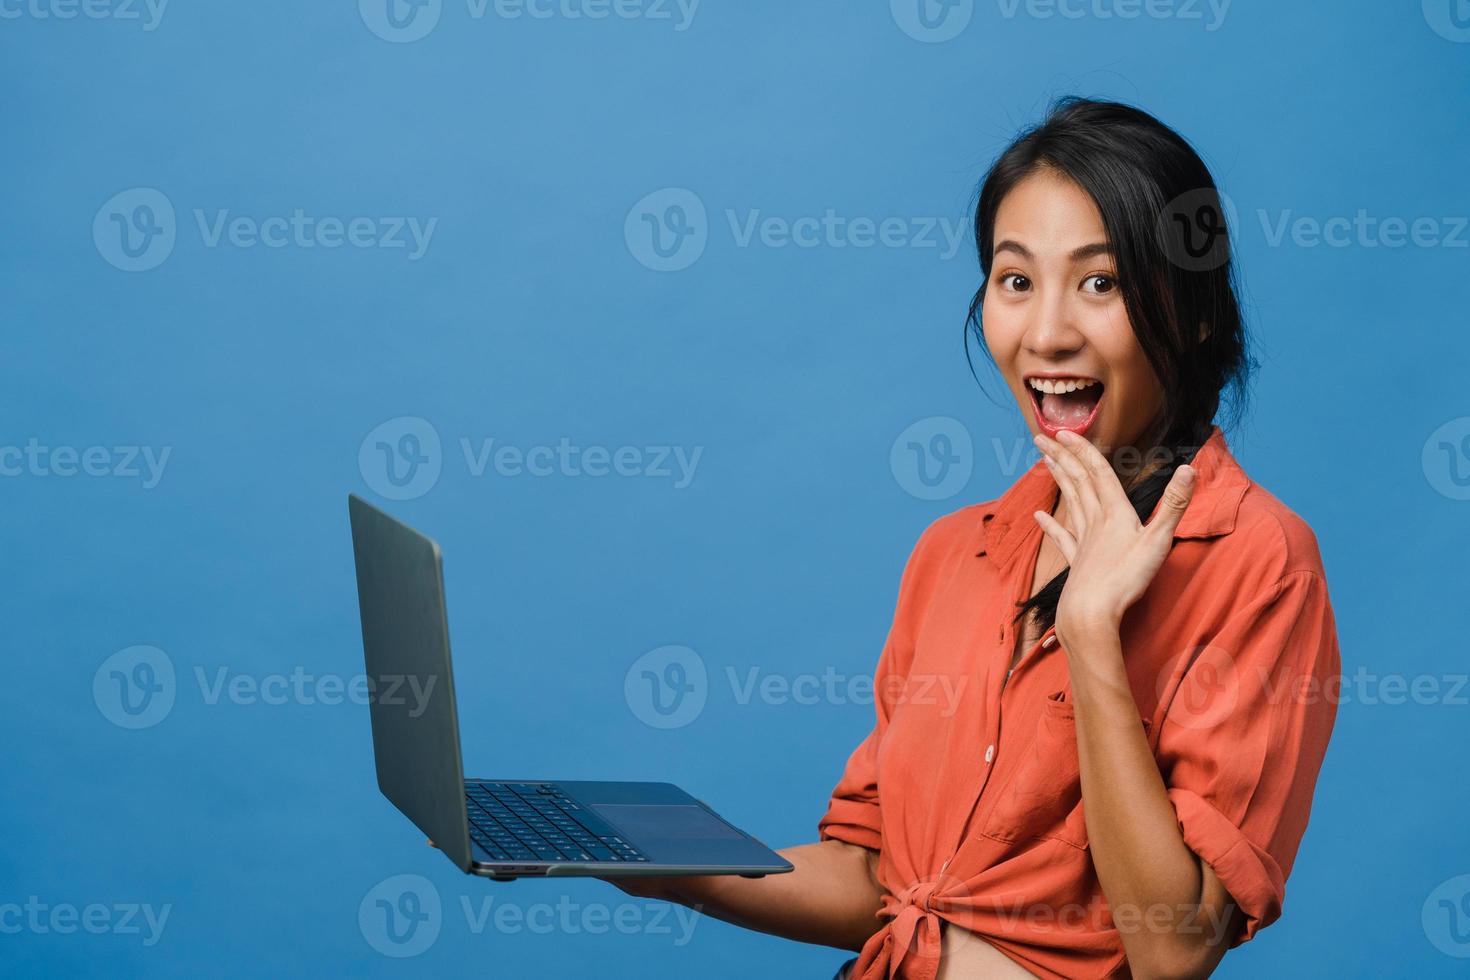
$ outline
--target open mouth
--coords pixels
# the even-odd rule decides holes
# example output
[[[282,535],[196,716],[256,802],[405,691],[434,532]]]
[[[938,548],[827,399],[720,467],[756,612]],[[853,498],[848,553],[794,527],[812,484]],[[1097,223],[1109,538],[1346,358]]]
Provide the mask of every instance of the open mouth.
[[[1096,419],[1105,386],[1098,380],[1084,377],[1064,378],[1046,378],[1032,376],[1024,380],[1031,395],[1039,425],[1051,438],[1064,429],[1083,435]]]

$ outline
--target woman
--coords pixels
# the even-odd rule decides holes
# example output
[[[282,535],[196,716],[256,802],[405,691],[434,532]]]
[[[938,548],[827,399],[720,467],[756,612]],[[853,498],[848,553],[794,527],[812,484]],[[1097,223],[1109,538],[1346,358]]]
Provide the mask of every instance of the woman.
[[[1249,368],[1218,195],[1206,167],[1180,136],[1137,108],[1070,98],[1002,153],[982,184],[974,223],[983,279],[969,317],[1018,404],[1042,456],[1002,497],[945,515],[921,535],[902,578],[894,622],[876,669],[876,726],[850,756],[813,843],[784,851],[796,872],[755,881],[719,876],[621,885],[769,933],[860,951],[839,978],[1208,976],[1225,952],[1277,919],[1336,712],[1324,692],[1340,668],[1336,632],[1316,540],[1305,523],[1242,472],[1213,421],[1227,387],[1240,392]]]

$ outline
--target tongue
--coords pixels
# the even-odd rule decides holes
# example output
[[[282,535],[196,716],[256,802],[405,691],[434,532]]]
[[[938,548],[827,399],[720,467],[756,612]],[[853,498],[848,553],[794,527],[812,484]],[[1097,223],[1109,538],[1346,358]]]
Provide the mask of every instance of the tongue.
[[[1041,399],[1041,410],[1044,417],[1050,422],[1062,427],[1068,427],[1085,422],[1095,406],[1098,399],[1097,385],[1093,385],[1086,389],[1060,394],[1042,394]]]

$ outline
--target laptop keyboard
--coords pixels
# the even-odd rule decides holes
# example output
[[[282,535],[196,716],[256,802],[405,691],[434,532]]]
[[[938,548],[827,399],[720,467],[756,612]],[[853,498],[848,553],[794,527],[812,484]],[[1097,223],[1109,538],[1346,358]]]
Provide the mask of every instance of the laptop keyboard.
[[[503,783],[466,783],[466,796],[471,839],[494,860],[551,862],[572,861],[648,862],[648,858],[619,835],[610,825],[566,796],[557,786],[549,784]]]

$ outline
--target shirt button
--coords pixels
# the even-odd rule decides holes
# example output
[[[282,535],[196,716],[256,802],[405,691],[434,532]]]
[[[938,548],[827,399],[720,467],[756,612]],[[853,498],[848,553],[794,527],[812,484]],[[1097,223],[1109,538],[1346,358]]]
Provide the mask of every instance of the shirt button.
[[[988,764],[992,762],[994,754],[994,745],[992,744],[987,746],[984,757],[985,762]]]
[[[1056,646],[1058,642],[1054,633],[1047,636],[1042,645],[1044,649],[1050,649]]]

